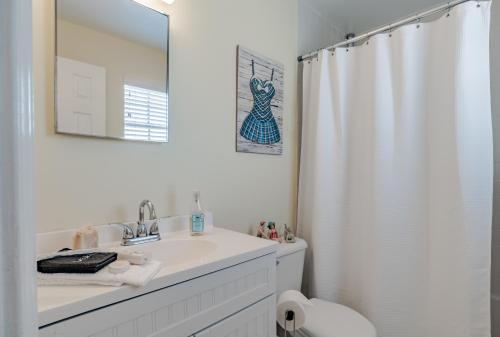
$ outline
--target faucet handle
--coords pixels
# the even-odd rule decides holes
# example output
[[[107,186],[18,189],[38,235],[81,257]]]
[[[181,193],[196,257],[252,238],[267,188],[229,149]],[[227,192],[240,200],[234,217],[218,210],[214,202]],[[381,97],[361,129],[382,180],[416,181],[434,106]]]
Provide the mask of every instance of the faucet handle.
[[[131,228],[129,224],[119,223],[114,223],[109,225],[117,226],[121,227],[123,230],[122,238],[125,239],[132,239],[135,237],[133,229]]]
[[[151,225],[149,230],[149,234],[152,235],[158,235],[159,233],[158,223],[158,219],[155,219],[153,223]]]

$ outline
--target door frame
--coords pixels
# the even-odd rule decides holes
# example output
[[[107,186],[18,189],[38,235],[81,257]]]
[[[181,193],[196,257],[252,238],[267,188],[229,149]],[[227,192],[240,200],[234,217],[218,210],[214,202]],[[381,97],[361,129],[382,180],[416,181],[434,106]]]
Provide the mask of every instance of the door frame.
[[[6,51],[0,55],[0,136],[0,226],[1,230],[0,239],[0,323],[0,335],[14,337],[30,337],[38,335],[37,320],[36,272],[36,236],[34,192],[34,121],[33,98],[32,27],[32,0],[1,0],[0,5],[0,20],[7,29],[0,30],[0,50]]]

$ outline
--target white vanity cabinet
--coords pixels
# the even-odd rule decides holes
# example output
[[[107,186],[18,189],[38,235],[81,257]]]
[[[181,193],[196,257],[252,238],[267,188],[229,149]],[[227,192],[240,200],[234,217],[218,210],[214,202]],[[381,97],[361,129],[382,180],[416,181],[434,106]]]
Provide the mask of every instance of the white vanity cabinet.
[[[276,277],[275,254],[270,254],[165,288],[69,318],[41,328],[40,337],[187,337],[191,336],[202,337],[235,337],[239,336],[254,337],[275,337],[275,308],[276,304],[275,291]]]

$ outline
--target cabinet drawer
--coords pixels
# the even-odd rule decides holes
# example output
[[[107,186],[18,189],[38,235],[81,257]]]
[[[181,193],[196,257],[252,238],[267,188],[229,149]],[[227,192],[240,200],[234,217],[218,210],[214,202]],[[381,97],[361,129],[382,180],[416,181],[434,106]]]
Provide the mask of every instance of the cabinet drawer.
[[[276,313],[276,297],[273,295],[246,309],[195,335],[194,337],[276,337],[276,321],[275,317]]]
[[[272,254],[175,285],[135,298],[86,313],[41,329],[40,337],[184,337],[189,336],[275,293],[275,255]]]

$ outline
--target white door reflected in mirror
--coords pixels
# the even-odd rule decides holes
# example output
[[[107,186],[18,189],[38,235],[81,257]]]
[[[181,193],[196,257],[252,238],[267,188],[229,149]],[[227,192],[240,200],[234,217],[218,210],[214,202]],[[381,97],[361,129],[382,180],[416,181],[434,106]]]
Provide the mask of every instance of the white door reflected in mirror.
[[[57,104],[58,109],[57,120],[57,127],[59,132],[102,137],[106,136],[106,98],[105,94],[106,72],[105,68],[92,65],[61,57],[57,57],[57,81],[58,85]]]
[[[56,133],[129,140],[164,143],[168,141],[168,56],[169,22],[168,16],[144,5],[131,0],[56,0]]]

